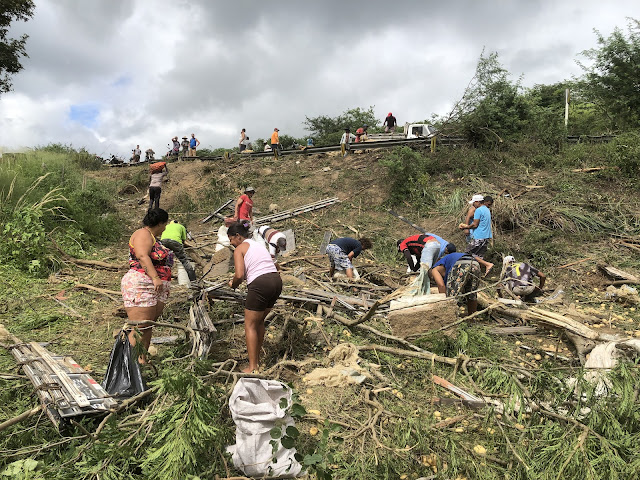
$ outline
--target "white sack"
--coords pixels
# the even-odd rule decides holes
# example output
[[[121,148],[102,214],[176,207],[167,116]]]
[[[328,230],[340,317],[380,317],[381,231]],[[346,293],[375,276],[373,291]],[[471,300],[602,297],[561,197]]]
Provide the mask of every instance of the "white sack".
[[[241,378],[236,385],[229,400],[229,406],[236,428],[236,444],[228,447],[227,451],[231,453],[234,466],[249,476],[285,476],[296,477],[303,467],[293,458],[296,452],[295,448],[287,449],[280,446],[274,456],[271,441],[270,430],[276,426],[276,421],[281,421],[283,434],[287,426],[294,426],[294,421],[285,409],[280,408],[280,402],[282,398],[287,398],[287,405],[291,404],[292,392],[290,388],[278,381],[252,378]],[[277,461],[271,462],[274,457]]]

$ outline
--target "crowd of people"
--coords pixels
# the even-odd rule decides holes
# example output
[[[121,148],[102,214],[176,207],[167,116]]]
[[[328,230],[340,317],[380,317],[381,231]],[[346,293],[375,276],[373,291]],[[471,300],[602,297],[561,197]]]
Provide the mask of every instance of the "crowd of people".
[[[169,179],[166,161],[150,164],[149,206],[141,227],[132,234],[129,243],[129,270],[122,279],[121,286],[124,305],[130,322],[137,327],[128,334],[131,345],[141,344],[143,348],[139,360],[142,364],[147,361],[145,353],[149,347],[153,322],[161,315],[170,291],[171,269],[176,256],[184,267],[193,288],[197,288],[196,273],[184,249],[187,232],[185,227],[174,220],[170,222],[168,213],[160,208],[161,184]],[[493,240],[491,212],[493,197],[476,194],[471,198],[465,220],[458,225],[466,241],[464,252],[459,252],[455,244],[434,233],[426,232],[396,240],[397,251],[402,254],[408,266],[407,272],[420,272],[418,279],[424,284],[421,293],[429,293],[431,280],[435,283],[439,293],[456,298],[459,305],[466,304],[468,316],[477,311],[477,294],[481,277],[487,276],[495,265],[484,258]],[[282,290],[282,281],[279,274],[278,255],[287,250],[287,236],[266,224],[254,229],[253,200],[256,190],[248,185],[236,201],[233,216],[225,219],[229,243],[234,249],[234,276],[229,282],[230,288],[236,288],[246,279],[248,292],[245,303],[245,333],[249,362],[244,371],[251,372],[258,368],[260,353],[264,339],[264,320],[274,305]],[[503,296],[530,302],[543,293],[546,276],[532,265],[516,261],[512,255],[504,256],[498,291]],[[337,271],[343,272],[350,281],[359,278],[353,262],[363,251],[373,248],[372,239],[341,237],[330,242],[326,248],[329,264],[329,277],[333,278]],[[276,127],[271,143],[277,145],[278,131]],[[539,278],[539,285],[534,284],[534,278]],[[347,128],[344,135],[351,135]]]

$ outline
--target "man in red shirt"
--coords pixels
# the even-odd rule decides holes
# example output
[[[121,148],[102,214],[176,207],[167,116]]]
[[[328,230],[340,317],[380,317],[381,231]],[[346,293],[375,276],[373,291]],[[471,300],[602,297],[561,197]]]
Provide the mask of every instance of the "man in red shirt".
[[[252,215],[253,203],[252,198],[255,193],[255,189],[251,186],[245,187],[245,193],[239,197],[236,203],[235,210],[235,215],[234,215],[237,220],[247,220],[253,223],[253,213]]]

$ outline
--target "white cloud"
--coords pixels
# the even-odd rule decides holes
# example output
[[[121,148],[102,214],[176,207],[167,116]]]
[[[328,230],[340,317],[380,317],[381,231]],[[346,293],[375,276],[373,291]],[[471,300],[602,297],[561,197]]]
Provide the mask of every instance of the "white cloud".
[[[401,122],[428,118],[433,113],[445,114],[462,94],[475,69],[480,51],[498,51],[500,60],[516,79],[522,74],[524,84],[553,83],[581,73],[575,61],[580,51],[596,46],[595,27],[607,36],[615,26],[626,28],[625,16],[634,16],[635,3],[627,0],[574,2],[495,0],[488,2],[461,0],[433,4],[416,0],[394,3],[373,0],[302,2],[292,0],[223,2],[154,0],[97,0],[89,3],[76,0],[40,0],[33,20],[13,27],[12,34],[29,33],[24,71],[14,78],[14,92],[0,96],[0,143],[13,148],[57,142],[85,147],[97,153],[128,155],[135,144],[163,153],[171,136],[195,133],[205,147],[235,146],[240,128],[246,128],[252,139],[266,138],[277,125],[283,133],[302,137],[304,116],[337,115],[349,108],[374,106],[380,120],[391,110]],[[99,110],[95,123],[88,127],[70,120],[69,114],[73,105],[95,105]]]

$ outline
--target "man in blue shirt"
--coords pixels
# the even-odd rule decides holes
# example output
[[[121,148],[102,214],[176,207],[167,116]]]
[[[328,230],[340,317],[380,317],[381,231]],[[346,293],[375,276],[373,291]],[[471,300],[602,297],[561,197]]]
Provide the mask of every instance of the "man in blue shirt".
[[[471,239],[468,245],[466,252],[477,257],[477,261],[485,267],[485,277],[494,265],[492,263],[484,261],[484,256],[487,250],[489,242],[492,238],[491,213],[490,208],[493,204],[493,198],[490,196],[485,196],[482,201],[478,200],[474,201],[472,206],[476,207],[474,214],[473,221],[468,224],[461,223],[458,228],[463,229],[471,229]]]
[[[441,258],[429,271],[429,275],[437,284],[439,293],[446,293],[446,297],[457,297],[458,305],[462,305],[466,299],[468,316],[477,311],[477,291],[481,274],[480,270],[480,266],[476,258],[469,254],[465,253],[450,253]]]
[[[191,138],[189,141],[189,156],[191,157],[196,156],[196,149],[199,145],[200,143],[198,139],[196,138],[194,133],[191,134]]]
[[[334,240],[327,246],[326,253],[329,257],[330,263],[329,277],[333,277],[336,269],[346,271],[346,274],[349,279],[354,279],[352,259],[358,256],[364,250],[369,249],[373,246],[369,238],[361,238],[358,240],[348,237],[342,237]]]

